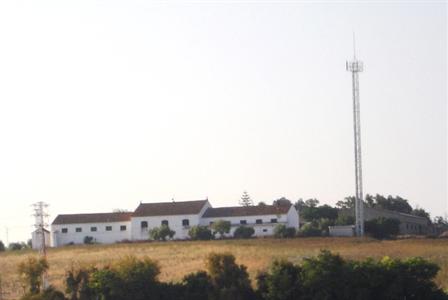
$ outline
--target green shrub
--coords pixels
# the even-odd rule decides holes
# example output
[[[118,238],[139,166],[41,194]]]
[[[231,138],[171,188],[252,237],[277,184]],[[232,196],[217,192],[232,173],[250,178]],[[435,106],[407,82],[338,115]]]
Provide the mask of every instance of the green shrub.
[[[94,242],[94,238],[91,236],[85,236],[83,240],[84,244],[88,244],[87,245],[95,243]]]
[[[89,286],[89,282],[91,274],[97,269],[93,268],[77,268],[77,269],[72,266],[72,268],[66,272],[65,281],[66,290],[65,291],[69,296],[69,300],[90,300],[93,296],[93,291]]]
[[[212,299],[226,300],[231,299],[238,300],[253,299],[254,295],[246,268],[244,265],[237,265],[235,261],[235,257],[229,253],[216,254],[215,252],[208,255],[206,264],[208,272],[209,273],[214,290]]]
[[[197,271],[199,272],[189,274],[184,277],[182,282],[183,290],[184,300],[207,300],[211,298],[213,294],[214,290],[211,277],[207,273],[203,271]]]
[[[63,293],[55,289],[55,288],[51,286],[47,288],[41,293],[37,294],[33,294],[29,293],[22,297],[21,300],[66,300],[66,299]]]
[[[223,234],[227,234],[230,232],[231,226],[231,222],[229,221],[222,220],[218,220],[211,225],[212,230],[216,233],[219,233],[221,238],[225,235]]]
[[[299,234],[301,236],[307,237],[311,237],[322,236],[322,230],[320,229],[315,225],[311,223],[306,223],[308,224],[304,224],[300,229]]]
[[[154,228],[149,231],[149,235],[151,239],[156,240],[166,241],[167,237],[168,238],[172,239],[174,237],[175,233],[175,231],[171,230],[168,225],[161,225],[160,227],[156,227]]]
[[[4,252],[6,249],[4,244],[0,239],[0,252]]]
[[[247,239],[252,237],[255,232],[254,228],[246,226],[239,226],[239,227],[235,229],[234,234],[233,233],[234,238],[243,239]]]
[[[188,233],[191,239],[194,240],[211,240],[213,237],[211,230],[205,226],[194,226],[192,227],[191,227]]]
[[[400,221],[396,219],[380,217],[379,218],[373,219],[365,222],[365,229],[366,233],[377,239],[382,239],[389,238],[393,236],[398,235],[399,231]]]
[[[274,261],[271,266],[268,272],[262,272],[257,275],[257,279],[258,293],[261,298],[267,300],[292,300],[299,299],[303,291],[301,280],[301,268],[286,261],[283,260],[279,261]]]
[[[42,276],[49,268],[48,261],[44,258],[28,257],[27,259],[19,263],[18,268],[18,272],[21,280],[25,288],[27,288],[29,294],[37,294],[40,292],[42,284]]]
[[[279,238],[293,238],[296,234],[296,229],[293,227],[286,227],[286,225],[280,224],[278,224],[274,229],[274,237]]]
[[[24,243],[13,242],[8,245],[8,249],[12,251],[16,251],[21,250],[25,248],[26,244]]]

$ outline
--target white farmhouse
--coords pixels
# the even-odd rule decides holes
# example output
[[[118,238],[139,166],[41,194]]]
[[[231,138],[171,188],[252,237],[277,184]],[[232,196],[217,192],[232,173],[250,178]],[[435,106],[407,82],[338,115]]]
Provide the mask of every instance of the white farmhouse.
[[[52,246],[56,247],[69,244],[83,244],[85,237],[91,237],[93,242],[108,244],[131,239],[131,219],[132,213],[122,212],[116,213],[104,213],[82,214],[70,214],[58,215],[52,223],[51,228]]]
[[[141,203],[133,213],[122,213],[69,214],[57,215],[51,226],[51,232],[52,246],[56,247],[69,244],[83,244],[86,237],[91,237],[94,242],[108,244],[126,240],[136,241],[149,239],[149,230],[162,225],[168,225],[175,233],[174,239],[187,239],[190,227],[199,225],[209,226],[218,220],[226,220],[231,222],[230,236],[239,225],[250,226],[255,229],[255,236],[271,236],[277,223],[298,229],[299,225],[299,218],[297,210],[289,203],[278,203],[274,205],[263,205],[244,207],[229,207],[213,208],[207,199],[191,201],[152,203]]]

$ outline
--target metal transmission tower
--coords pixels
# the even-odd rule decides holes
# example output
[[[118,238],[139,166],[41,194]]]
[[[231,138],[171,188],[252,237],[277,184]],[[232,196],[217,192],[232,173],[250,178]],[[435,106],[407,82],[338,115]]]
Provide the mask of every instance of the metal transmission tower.
[[[346,61],[346,70],[352,73],[352,83],[353,105],[354,127],[355,172],[356,187],[355,200],[355,227],[356,235],[361,237],[364,236],[364,214],[363,195],[362,172],[361,145],[361,133],[360,110],[359,87],[358,73],[363,71],[363,62],[356,59],[355,40],[353,37],[354,56],[353,61]]]
[[[34,212],[33,216],[35,217],[35,225],[36,231],[35,231],[39,241],[38,245],[39,251],[45,258],[46,256],[46,240],[45,233],[46,229],[44,228],[48,226],[49,225],[45,222],[49,215],[47,214],[46,209],[48,208],[48,204],[47,204],[43,202],[37,202],[32,205],[33,207]]]

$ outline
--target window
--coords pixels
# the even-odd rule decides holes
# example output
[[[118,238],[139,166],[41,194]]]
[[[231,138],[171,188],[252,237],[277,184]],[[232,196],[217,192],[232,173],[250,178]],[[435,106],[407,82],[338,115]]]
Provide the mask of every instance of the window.
[[[245,225],[247,224],[247,221],[245,220],[240,220],[240,224]]]
[[[189,226],[189,220],[187,219],[183,219],[182,221],[182,225],[185,226]]]
[[[168,220],[162,220],[161,225],[164,225],[168,226],[169,224]]]
[[[90,230],[92,232],[96,232],[97,231],[97,227],[91,227]]]
[[[68,231],[68,229],[66,228],[62,228],[61,231],[63,233],[67,233]]]
[[[76,230],[76,232],[82,232],[82,228],[80,227],[78,227],[74,230]]]
[[[276,218],[272,218],[274,219],[271,219],[271,223],[277,223],[277,219]]]
[[[121,225],[120,227],[120,231],[126,231],[126,225]]]
[[[148,222],[146,221],[142,221],[141,224],[141,229],[147,229],[148,227]]]
[[[112,226],[106,226],[106,231],[112,231]]]
[[[212,220],[209,224],[210,226],[214,224],[214,222]]]
[[[263,224],[262,219],[256,219],[256,224],[262,224],[262,222]]]
[[[268,230],[267,229],[263,229],[263,232],[267,232]]]

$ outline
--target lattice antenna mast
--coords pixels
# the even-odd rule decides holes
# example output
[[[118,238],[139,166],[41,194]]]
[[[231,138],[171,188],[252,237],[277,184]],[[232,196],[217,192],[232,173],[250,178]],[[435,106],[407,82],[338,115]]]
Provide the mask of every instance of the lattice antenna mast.
[[[356,52],[355,37],[353,33],[353,46],[354,56],[352,61],[346,61],[346,70],[352,73],[352,83],[353,105],[354,129],[354,141],[355,163],[355,190],[356,188],[355,197],[355,227],[356,235],[361,237],[364,236],[364,215],[363,194],[362,171],[361,142],[361,132],[360,109],[359,84],[359,79],[358,77],[359,73],[363,71],[363,62],[358,60],[356,57]]]
[[[43,202],[37,202],[37,203],[32,204],[34,213],[33,215],[35,218],[35,223],[34,227],[36,228],[36,234],[38,238],[39,242],[39,252],[42,256],[46,257],[46,245],[45,228],[48,226],[47,219],[49,216],[47,212],[48,204],[47,204]]]

